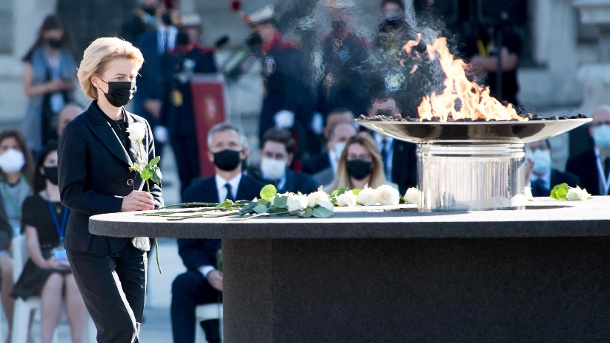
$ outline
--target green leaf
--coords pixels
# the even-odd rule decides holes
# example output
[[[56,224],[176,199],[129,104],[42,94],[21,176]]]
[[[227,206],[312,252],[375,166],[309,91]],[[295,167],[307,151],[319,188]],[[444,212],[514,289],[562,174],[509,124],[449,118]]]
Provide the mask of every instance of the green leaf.
[[[157,156],[151,160],[148,164],[148,166],[152,167],[156,166],[159,162],[160,160],[160,156]]]
[[[310,207],[307,207],[300,215],[300,217],[309,218],[313,216],[314,209]]]
[[[269,201],[277,194],[277,190],[275,186],[271,184],[268,184],[261,189],[260,194],[261,198],[266,200]]]
[[[313,217],[320,218],[326,218],[330,217],[334,215],[334,212],[322,206],[321,206],[318,205],[313,208]]]
[[[152,181],[156,184],[160,184],[162,180],[162,174],[160,168],[154,166],[152,176]]]
[[[258,204],[256,201],[252,201],[247,205],[243,207],[240,211],[240,214],[252,213],[254,209]]]
[[[550,197],[557,200],[561,200],[563,201],[567,200],[567,195],[569,188],[566,182],[555,186],[551,191]]]
[[[353,189],[352,191],[354,196],[358,196],[361,191],[360,189]]]
[[[140,173],[142,180],[148,180],[152,179],[153,171],[148,168],[144,168]]]
[[[288,197],[286,196],[276,196],[271,207],[273,209],[286,209]]]
[[[268,207],[264,205],[258,204],[253,208],[253,212],[254,212],[258,214],[266,213],[268,211]]]

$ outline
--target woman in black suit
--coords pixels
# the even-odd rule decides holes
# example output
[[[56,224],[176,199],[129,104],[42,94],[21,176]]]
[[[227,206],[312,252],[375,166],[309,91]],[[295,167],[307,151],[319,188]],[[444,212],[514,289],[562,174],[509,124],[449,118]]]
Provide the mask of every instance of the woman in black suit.
[[[62,203],[71,209],[65,235],[65,245],[68,257],[76,282],[97,329],[97,342],[139,342],[138,334],[144,307],[147,258],[146,253],[151,247],[148,238],[118,238],[94,235],[88,231],[88,220],[91,215],[124,211],[137,211],[150,210],[163,205],[160,185],[152,184],[150,192],[140,191],[142,182],[138,174],[129,170],[136,159],[131,150],[139,151],[135,141],[131,141],[127,129],[142,128],[144,156],[151,160],[155,155],[153,138],[148,121],[127,111],[122,107],[130,101],[136,89],[135,80],[143,61],[142,53],[130,43],[117,38],[98,38],[86,49],[78,71],[78,76],[81,87],[86,96],[93,100],[89,108],[70,123],[64,130],[58,149],[59,167],[59,181]]]

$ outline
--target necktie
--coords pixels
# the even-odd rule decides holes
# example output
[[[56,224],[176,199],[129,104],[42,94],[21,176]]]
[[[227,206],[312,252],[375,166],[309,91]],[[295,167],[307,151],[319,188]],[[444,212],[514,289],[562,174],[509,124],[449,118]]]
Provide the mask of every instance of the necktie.
[[[227,183],[223,186],[226,188],[227,192],[226,200],[230,200],[235,201],[235,197],[233,191],[232,192],[232,187],[230,183]]]

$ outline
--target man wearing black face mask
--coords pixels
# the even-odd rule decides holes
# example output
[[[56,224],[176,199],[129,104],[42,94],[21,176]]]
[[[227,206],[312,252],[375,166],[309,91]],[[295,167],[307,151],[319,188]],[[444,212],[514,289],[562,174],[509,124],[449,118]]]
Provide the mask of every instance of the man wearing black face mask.
[[[368,48],[368,42],[357,34],[353,28],[351,12],[354,6],[352,0],[328,0],[327,4],[331,20],[331,32],[327,35],[322,43],[322,49],[323,73],[318,86],[318,96],[317,111],[326,115],[332,110],[339,107],[345,107],[353,113],[361,114],[365,112],[367,104],[367,95],[370,93],[366,79],[366,73],[369,69],[367,62],[369,57]]]
[[[221,247],[220,240],[206,239],[178,239],[179,254],[187,268],[186,272],[177,276],[172,285],[171,317],[173,338],[173,342],[194,343],[195,309],[197,305],[217,302],[223,289],[223,280],[222,271],[217,270],[217,252]],[[187,202],[202,202],[215,203],[227,200],[250,200],[259,195],[261,189],[264,185],[247,175],[242,174],[241,162],[246,156],[237,131],[231,124],[222,123],[213,127],[208,134],[208,158],[215,163],[215,175],[208,178],[194,181],[192,185],[184,191],[182,201]],[[200,323],[206,334],[206,341],[212,343],[220,342],[219,325],[218,320],[209,320]]]

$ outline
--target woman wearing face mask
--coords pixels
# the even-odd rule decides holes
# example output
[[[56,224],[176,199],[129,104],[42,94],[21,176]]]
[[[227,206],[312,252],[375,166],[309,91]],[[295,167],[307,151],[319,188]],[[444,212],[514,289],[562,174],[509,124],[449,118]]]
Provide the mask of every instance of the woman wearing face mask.
[[[155,157],[154,142],[150,126],[146,120],[125,110],[124,106],[130,102],[136,90],[136,78],[143,62],[141,51],[122,39],[105,37],[96,39],[85,51],[77,73],[84,95],[93,100],[89,108],[66,126],[60,140],[58,151],[59,185],[62,203],[71,210],[65,232],[65,247],[75,280],[89,312],[97,328],[97,340],[101,342],[138,342],[144,304],[147,261],[146,251],[150,250],[149,238],[121,238],[93,235],[88,230],[89,217],[97,214],[151,210],[162,205],[161,186],[153,183],[150,187],[150,192],[140,191],[143,183],[138,173],[129,169],[136,160],[133,151],[139,150],[138,144],[129,138],[140,139],[143,146],[142,156],[149,161]]]
[[[24,66],[22,79],[25,92],[29,99],[28,107],[22,128],[30,148],[34,151],[38,151],[51,140],[57,139],[56,128],[57,113],[71,100],[76,78],[76,67],[72,39],[67,29],[57,16],[49,15],[44,20],[39,30],[38,35],[34,43],[30,48],[23,59]]]
[[[82,342],[86,318],[86,309],[66,259],[63,244],[64,233],[67,222],[69,210],[61,204],[59,194],[57,160],[57,144],[51,143],[43,151],[39,157],[35,174],[35,193],[25,200],[22,207],[23,216],[22,221],[29,258],[12,292],[12,296],[26,299],[33,295],[41,295],[41,342],[52,342],[54,331],[59,321],[62,300],[66,299],[66,310],[71,329],[72,342]]]
[[[348,140],[338,163],[337,173],[334,180],[329,186],[325,187],[325,191],[329,193],[336,189],[342,188],[355,189],[362,189],[366,186],[373,188],[388,184],[398,189],[398,185],[386,181],[383,164],[375,142],[369,133],[365,132],[361,132]]]
[[[10,226],[0,229],[0,269],[2,275],[0,293],[4,310],[10,324],[12,320],[13,307],[14,301],[10,296],[13,286],[12,265],[13,261],[9,250],[12,237],[21,234],[21,207],[23,202],[31,193],[31,187],[33,175],[33,164],[31,154],[21,133],[14,130],[0,132],[0,223],[8,222]]]

